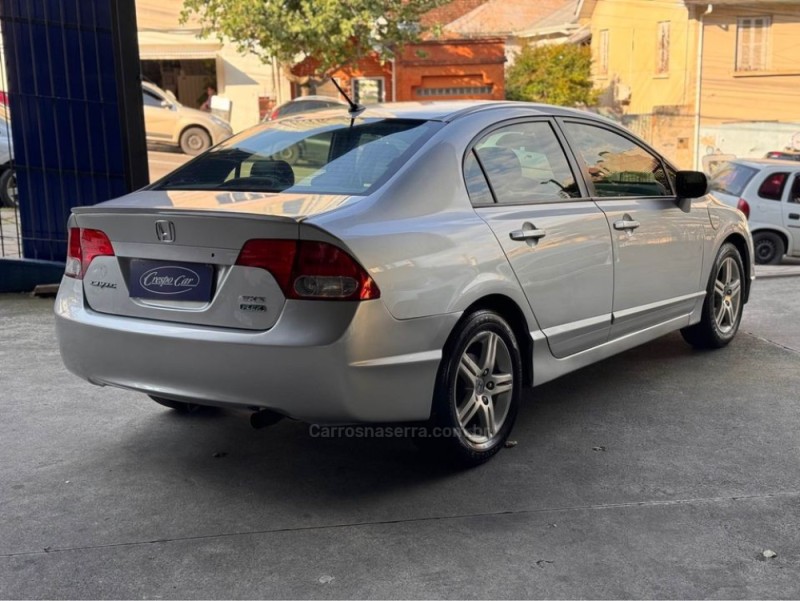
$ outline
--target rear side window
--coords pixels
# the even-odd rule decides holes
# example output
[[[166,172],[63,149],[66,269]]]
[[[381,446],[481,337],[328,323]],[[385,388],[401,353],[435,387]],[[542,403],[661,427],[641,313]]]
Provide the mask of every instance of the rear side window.
[[[572,141],[573,148],[583,159],[598,197],[639,197],[672,196],[671,184],[660,159],[638,144],[623,136],[605,128],[582,123],[565,122],[565,128]]]
[[[789,198],[789,202],[796,203],[800,203],[800,174],[796,175],[795,174],[792,190]]]
[[[768,175],[759,188],[758,193],[759,197],[766,199],[779,201],[782,199],[783,193],[789,174],[784,172],[774,173]]]
[[[480,205],[493,204],[494,200],[486,179],[484,174],[476,158],[473,150],[467,155],[464,165],[464,171],[465,181],[470,199],[473,205]]]
[[[474,152],[488,178],[497,203],[538,203],[551,202],[579,197],[580,193],[573,174],[563,150],[550,124],[546,122],[529,122],[511,125],[492,132],[483,137],[474,147]],[[465,163],[465,169],[471,165]]]
[[[328,119],[297,119],[284,122],[274,122],[233,137],[175,171],[161,182],[159,190],[203,190],[314,193],[361,195],[367,194],[394,174],[432,134],[443,125],[439,122],[398,119],[350,119],[345,117]]]
[[[735,196],[741,196],[745,188],[757,173],[757,169],[735,163],[725,162],[714,175],[710,183],[710,191],[716,191]]]

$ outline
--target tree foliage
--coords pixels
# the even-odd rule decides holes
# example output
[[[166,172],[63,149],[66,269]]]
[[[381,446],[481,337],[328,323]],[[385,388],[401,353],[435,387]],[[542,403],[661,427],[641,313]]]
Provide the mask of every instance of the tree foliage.
[[[423,13],[440,4],[443,0],[184,0],[183,21],[195,18],[199,20],[205,36],[212,35],[235,42],[240,50],[255,53],[266,63],[275,57],[292,81],[299,81],[289,71],[290,67],[306,57],[314,58],[318,78],[342,66],[350,64],[374,52],[382,59],[390,58],[398,47],[417,40],[420,34],[419,18]]]
[[[525,46],[506,73],[506,98],[513,100],[533,101],[565,106],[592,105],[596,103],[598,94],[593,88],[591,77],[591,51],[589,47],[570,44],[557,44],[541,46]]]

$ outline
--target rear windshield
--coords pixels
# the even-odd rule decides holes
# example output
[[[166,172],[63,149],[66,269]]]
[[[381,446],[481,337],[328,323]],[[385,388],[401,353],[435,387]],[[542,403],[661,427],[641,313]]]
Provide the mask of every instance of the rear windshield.
[[[262,125],[230,139],[175,171],[159,182],[155,189],[168,190],[210,190],[364,195],[387,180],[443,124],[438,122],[396,119],[351,119],[345,118],[309,118],[284,120]]]
[[[733,163],[724,163],[714,175],[710,183],[710,190],[732,195],[736,196],[740,196],[747,185],[755,175],[757,173],[757,169]]]

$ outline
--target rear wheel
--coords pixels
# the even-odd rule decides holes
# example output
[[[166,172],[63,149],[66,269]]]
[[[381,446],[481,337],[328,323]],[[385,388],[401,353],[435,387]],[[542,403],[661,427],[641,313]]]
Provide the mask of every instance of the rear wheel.
[[[779,264],[785,252],[785,245],[781,236],[775,232],[765,231],[753,233],[755,262],[759,264]]]
[[[152,400],[161,405],[172,409],[181,414],[193,414],[203,409],[206,406],[192,403],[181,402],[154,396],[152,395],[148,395]]]
[[[420,441],[425,449],[465,466],[475,466],[487,461],[502,448],[511,431],[517,415],[522,381],[522,367],[519,346],[509,325],[502,317],[491,311],[482,310],[469,315],[459,326],[445,349],[434,396],[432,416],[426,427],[424,439]]]
[[[701,321],[695,325],[682,329],[681,333],[686,341],[694,347],[707,349],[720,348],[728,344],[736,335],[741,320],[743,305],[744,267],[738,250],[732,243],[726,243],[721,247],[712,270],[703,307]]]
[[[189,127],[181,134],[180,143],[181,148],[184,153],[192,156],[201,154],[211,146],[211,139],[209,135],[203,128],[197,127]]]

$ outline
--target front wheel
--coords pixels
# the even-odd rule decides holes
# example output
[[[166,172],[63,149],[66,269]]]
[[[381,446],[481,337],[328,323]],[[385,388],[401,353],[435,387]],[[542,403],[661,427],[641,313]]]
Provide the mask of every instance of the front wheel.
[[[445,348],[434,395],[432,416],[426,427],[422,447],[464,466],[475,466],[487,461],[502,448],[510,433],[517,415],[522,383],[522,367],[519,346],[512,330],[501,316],[491,311],[481,310],[470,315],[462,321]]]
[[[701,321],[695,325],[682,329],[681,333],[686,341],[696,348],[711,349],[724,347],[734,338],[738,330],[742,315],[745,272],[739,251],[732,243],[725,243],[721,248],[714,263],[703,306]]]
[[[206,150],[211,146],[211,139],[208,133],[203,129],[199,127],[188,127],[182,134],[180,138],[180,147],[185,154],[194,156],[200,154]]]

